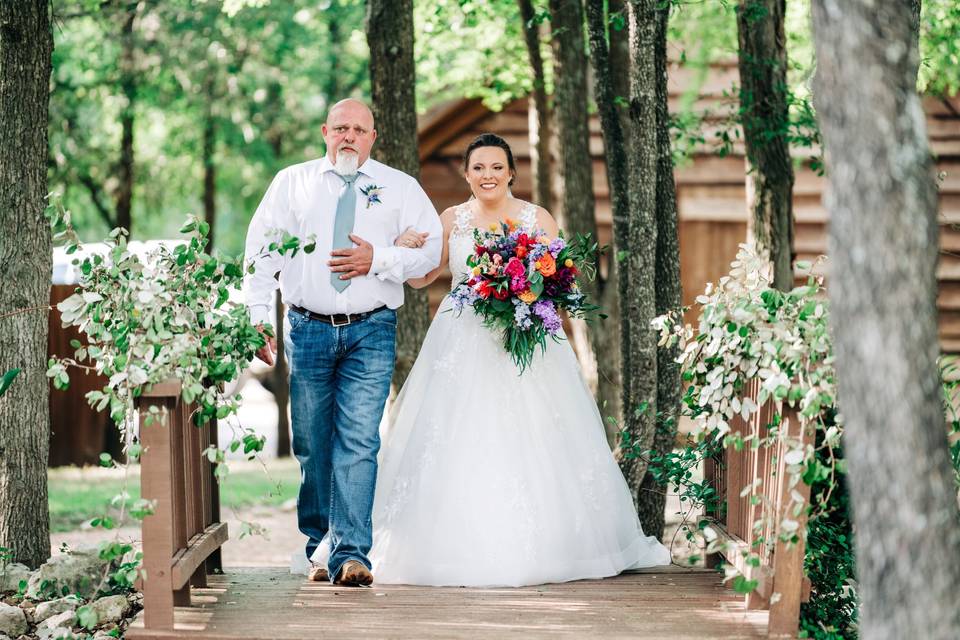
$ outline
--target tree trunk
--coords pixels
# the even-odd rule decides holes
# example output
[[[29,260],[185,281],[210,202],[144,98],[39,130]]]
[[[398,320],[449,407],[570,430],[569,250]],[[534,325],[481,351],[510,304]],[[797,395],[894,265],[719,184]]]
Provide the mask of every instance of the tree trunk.
[[[327,62],[329,70],[326,84],[324,88],[326,98],[330,106],[346,96],[341,96],[341,77],[343,73],[340,59],[342,55],[343,37],[340,22],[336,19],[325,19],[328,33],[327,54]],[[331,0],[329,10],[334,16],[339,9],[337,0]]]
[[[855,543],[861,600],[860,629],[862,638],[960,638],[960,611],[955,590],[960,582],[960,529],[954,473],[950,464],[937,366],[939,352],[936,309],[938,243],[937,196],[923,110],[915,89],[919,59],[914,11],[908,3],[877,3],[864,0],[816,0],[813,4],[814,39],[818,64],[814,97],[823,135],[829,189],[824,199],[830,215],[831,282],[829,289],[840,407],[845,420],[845,447],[856,534]]]
[[[273,380],[271,388],[277,406],[278,420],[277,435],[277,458],[283,458],[290,457],[292,450],[288,412],[289,400],[289,371],[285,355],[285,349],[282,329],[277,331],[277,351],[275,365],[271,373]],[[279,290],[277,290],[275,298],[275,327],[284,327],[284,308]]]
[[[620,270],[616,255],[621,248],[629,246],[629,218],[630,214],[628,161],[625,136],[617,103],[616,85],[617,79],[611,59],[612,50],[608,43],[608,37],[612,44],[613,32],[608,33],[603,0],[588,0],[586,9],[594,84],[594,93],[599,113],[604,144],[606,171],[613,217],[613,238],[607,258],[608,277],[603,287],[604,295],[599,302],[608,315],[606,336],[610,339],[600,347],[607,357],[598,363],[598,375],[604,383],[598,385],[598,401],[604,414],[614,418],[616,425],[606,424],[608,439],[614,445],[623,420],[621,402],[622,365],[619,350],[615,346],[621,335],[619,290]]]
[[[748,214],[748,240],[755,244],[758,255],[765,255],[772,263],[775,288],[786,291],[793,287],[793,234],[792,191],[794,179],[788,144],[787,59],[784,25],[785,0],[740,0],[737,12],[739,43],[740,102],[748,167],[746,182]]]
[[[131,216],[134,181],[134,139],[135,107],[137,91],[137,84],[135,64],[135,43],[134,24],[136,17],[136,7],[126,11],[121,34],[122,49],[120,63],[121,87],[125,100],[121,113],[121,145],[118,172],[118,186],[116,198],[116,226],[131,230],[132,221]]]
[[[629,102],[630,90],[630,47],[628,22],[628,10],[624,0],[608,0],[608,13],[610,18],[616,18],[616,25],[619,29],[612,24],[608,30],[609,36],[609,54],[613,91],[624,139],[628,139],[629,133],[630,116],[627,106]]]
[[[53,40],[47,0],[0,3],[0,186],[0,283],[0,314],[50,304],[51,232],[45,213],[47,190],[47,125]],[[15,368],[23,370],[0,400],[0,547],[11,550],[13,560],[35,568],[50,556],[47,472],[50,433],[48,396],[49,390],[46,375],[48,321],[46,312],[25,312],[0,319],[0,374]]]
[[[378,159],[419,179],[420,169],[417,134],[415,91],[413,12],[413,0],[370,0],[367,6],[366,31],[370,52],[371,92],[378,136],[377,155]],[[414,289],[405,285],[405,301],[398,314],[397,339],[397,363],[393,380],[394,392],[399,390],[412,367],[430,322],[427,289]]]
[[[658,165],[657,88],[655,49],[657,34],[656,0],[631,0],[629,7],[631,58],[631,79],[630,194],[629,243],[621,250],[625,252],[620,274],[623,380],[623,427],[632,450],[645,453],[652,447],[655,433],[657,401],[657,336],[650,323],[656,312],[655,276],[657,240],[657,169]],[[620,465],[638,507],[642,482],[648,466],[647,457],[621,455]]]
[[[517,0],[522,17],[524,35],[533,77],[533,92],[529,100],[531,156],[534,199],[536,203],[548,210],[552,210],[551,183],[550,140],[551,136],[550,113],[548,98],[546,91],[544,69],[540,46],[540,27],[535,22],[535,11],[531,0]]]
[[[787,44],[782,25],[787,0],[741,0],[737,10],[737,27],[740,43],[737,58],[740,70],[740,102],[742,113],[744,143],[747,151],[747,241],[755,244],[758,255],[766,256],[773,268],[773,285],[782,291],[793,289],[793,166],[790,160],[790,147],[787,138]]]
[[[212,80],[208,84],[207,94],[210,100],[206,109],[203,136],[202,151],[202,160],[204,169],[203,186],[203,198],[204,218],[209,226],[207,250],[209,253],[213,249],[215,238],[216,208],[216,166],[214,157],[216,146],[216,123],[212,105],[213,97]]]
[[[655,273],[656,315],[660,315],[670,312],[679,312],[682,305],[676,190],[669,133],[670,118],[668,107],[667,70],[667,30],[669,19],[669,3],[657,9],[657,25],[655,58],[656,72],[657,158],[657,199],[656,222],[657,227]],[[677,349],[660,347],[657,356],[657,424],[652,448],[655,455],[663,455],[671,451],[675,445],[682,393],[679,365],[676,361]],[[662,538],[665,524],[666,488],[658,484],[650,474],[645,474],[637,507],[645,534]]]
[[[584,15],[580,0],[550,0],[551,21],[556,64],[555,109],[562,180],[562,203],[559,214],[561,226],[571,239],[578,234],[589,234],[596,240],[597,230],[593,181],[593,169],[589,146],[590,137],[587,104],[587,59],[584,37]],[[611,377],[607,372],[611,367],[606,355],[615,344],[615,336],[610,336],[611,326],[598,321],[588,324],[582,320],[571,321],[572,334],[571,340],[588,383],[595,388],[602,411],[608,411],[609,398],[617,393],[617,388],[611,384]],[[595,301],[602,302],[605,288],[603,278],[598,269],[597,279],[591,282],[584,279],[581,284],[585,293]]]

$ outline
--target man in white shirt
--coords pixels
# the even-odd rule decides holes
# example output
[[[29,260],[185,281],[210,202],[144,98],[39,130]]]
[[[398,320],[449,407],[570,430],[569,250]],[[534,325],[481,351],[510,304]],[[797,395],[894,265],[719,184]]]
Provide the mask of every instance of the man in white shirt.
[[[369,158],[376,134],[371,110],[358,100],[343,100],[332,107],[321,130],[328,150],[325,157],[285,168],[276,175],[251,221],[246,240],[246,255],[256,270],[245,278],[244,288],[253,323],[261,326],[270,324],[270,307],[277,285],[288,308],[284,343],[289,358],[293,448],[303,471],[298,503],[299,528],[307,537],[306,554],[309,559],[327,535],[330,544],[328,564],[312,566],[309,579],[368,586],[373,580],[368,555],[372,542],[371,516],[380,443],[378,429],[390,385],[395,359],[396,309],[403,303],[403,281],[425,275],[440,263],[443,231],[435,209],[415,178]],[[312,235],[316,240],[316,251],[284,255],[267,249],[282,230],[303,240]],[[395,239],[409,228],[426,234],[420,247],[393,246]],[[256,355],[272,365],[276,340],[264,333],[267,343]]]

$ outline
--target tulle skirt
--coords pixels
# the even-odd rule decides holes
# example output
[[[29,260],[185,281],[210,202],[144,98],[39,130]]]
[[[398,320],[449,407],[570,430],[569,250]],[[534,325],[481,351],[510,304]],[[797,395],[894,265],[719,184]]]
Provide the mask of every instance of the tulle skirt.
[[[444,301],[428,331],[420,353],[392,409],[382,444],[373,515],[374,540],[371,558],[376,582],[426,585],[519,586],[616,575],[626,569],[670,564],[670,552],[655,539],[643,534],[627,485],[608,447],[600,414],[582,375],[569,343],[548,341],[548,347],[522,375],[503,348],[498,334],[485,327],[469,308],[459,315],[450,310],[449,298]]]

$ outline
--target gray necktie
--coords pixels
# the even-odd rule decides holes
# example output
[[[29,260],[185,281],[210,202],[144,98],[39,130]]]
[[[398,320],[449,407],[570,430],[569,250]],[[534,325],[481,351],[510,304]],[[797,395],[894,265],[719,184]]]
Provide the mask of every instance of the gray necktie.
[[[353,186],[359,174],[354,174],[349,176],[340,175],[339,177],[345,182],[345,187],[338,201],[334,224],[332,249],[353,248],[353,243],[348,236],[353,233],[356,204],[356,192]],[[343,292],[350,284],[350,280],[340,280],[341,272],[331,272],[331,283],[338,292]]]

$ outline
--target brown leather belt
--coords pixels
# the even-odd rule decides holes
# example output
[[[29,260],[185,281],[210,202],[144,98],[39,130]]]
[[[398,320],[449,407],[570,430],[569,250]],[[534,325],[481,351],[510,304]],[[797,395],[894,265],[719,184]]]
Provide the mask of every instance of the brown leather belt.
[[[298,306],[290,304],[290,308],[296,312],[306,316],[310,319],[330,324],[335,327],[345,326],[365,319],[371,315],[388,308],[384,305],[370,311],[356,314],[337,314],[329,315],[319,314]]]

